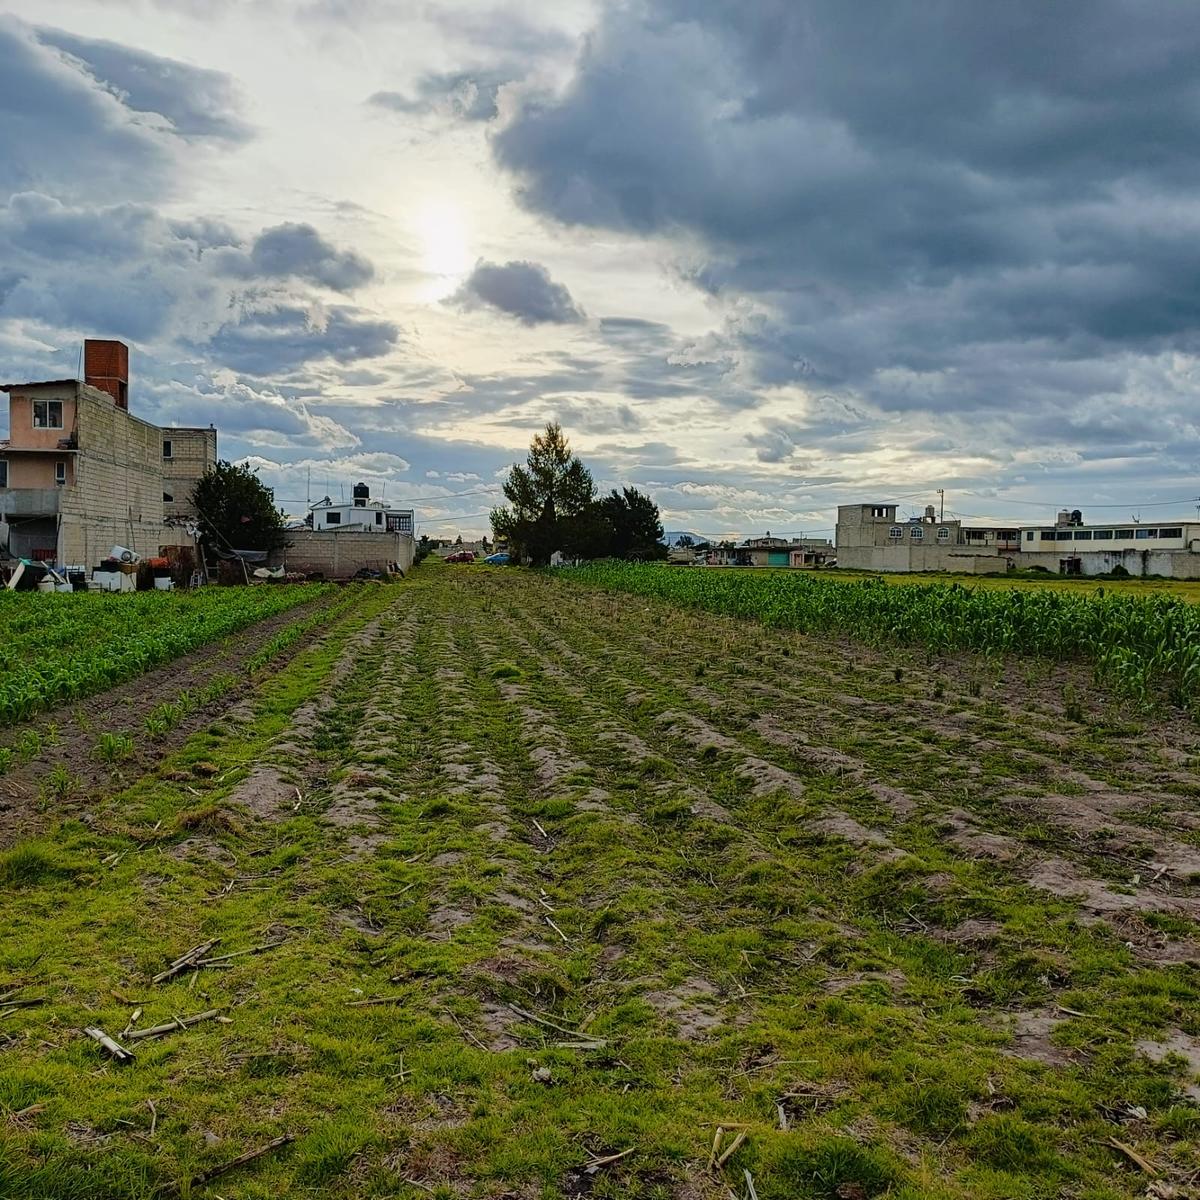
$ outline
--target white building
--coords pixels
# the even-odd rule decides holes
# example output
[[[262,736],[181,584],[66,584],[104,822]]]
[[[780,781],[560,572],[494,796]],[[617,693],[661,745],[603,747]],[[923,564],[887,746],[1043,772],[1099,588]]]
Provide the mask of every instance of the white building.
[[[1020,553],[1017,560],[1019,566],[1040,566],[1055,573],[1088,575],[1107,574],[1120,567],[1132,575],[1156,575],[1184,579],[1200,578],[1200,521],[1179,518],[1153,522],[1125,522],[1085,523],[1081,512],[1062,510],[1054,525],[1023,526],[1020,531]]]
[[[327,497],[311,507],[312,528],[314,532],[353,530],[360,532],[399,533],[412,537],[414,532],[414,510],[394,508],[384,502],[371,500],[368,485],[359,482],[353,489],[352,503],[336,503]]]
[[[926,507],[924,516],[897,520],[895,504],[839,505],[836,541],[838,566],[871,571],[944,571],[979,574],[1034,568],[1067,575],[1104,575],[1119,570],[1134,576],[1154,575],[1180,579],[1200,579],[1200,521],[1193,519],[1086,523],[1080,510],[1061,510],[1053,523],[1015,527],[967,526],[954,519],[939,519],[933,506]]]

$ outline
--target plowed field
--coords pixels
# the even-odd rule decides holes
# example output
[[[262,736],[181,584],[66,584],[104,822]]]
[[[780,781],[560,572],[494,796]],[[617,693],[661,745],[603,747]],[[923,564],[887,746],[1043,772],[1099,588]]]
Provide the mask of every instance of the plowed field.
[[[865,647],[840,637],[791,633],[511,569],[429,566],[399,586],[368,590],[314,641],[155,762],[118,763],[80,794],[28,789],[21,835],[0,857],[0,1196],[444,1197],[907,1198],[1187,1196],[1199,1171],[1200,756],[1193,722],[1124,705],[1096,690],[1086,668]],[[122,1066],[80,1030],[98,1026],[137,1056]],[[183,955],[212,942],[171,977],[151,982]]]

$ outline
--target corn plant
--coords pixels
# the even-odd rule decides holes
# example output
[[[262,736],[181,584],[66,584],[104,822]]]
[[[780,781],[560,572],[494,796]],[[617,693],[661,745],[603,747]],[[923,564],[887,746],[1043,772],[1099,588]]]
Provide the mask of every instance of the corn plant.
[[[205,588],[192,592],[147,592],[129,596],[84,593],[48,594],[0,591],[0,725],[24,720],[47,708],[101,691],[250,625],[327,593],[332,585],[299,585],[269,587]]]
[[[102,760],[109,763],[114,763],[125,760],[132,756],[134,749],[133,741],[128,735],[105,732],[100,735],[95,747],[95,754]]]
[[[960,584],[933,583],[895,586],[877,578],[849,580],[828,575],[724,570],[684,570],[657,565],[608,562],[557,571],[557,576],[623,591],[659,597],[680,605],[752,619],[767,625],[800,630],[846,632],[876,644],[923,644],[939,652],[970,650],[992,657],[1014,653],[1060,661],[1091,661],[1099,680],[1136,703],[1146,704],[1163,694],[1186,709],[1200,710],[1200,608],[1177,596],[1122,593],[964,587]]]

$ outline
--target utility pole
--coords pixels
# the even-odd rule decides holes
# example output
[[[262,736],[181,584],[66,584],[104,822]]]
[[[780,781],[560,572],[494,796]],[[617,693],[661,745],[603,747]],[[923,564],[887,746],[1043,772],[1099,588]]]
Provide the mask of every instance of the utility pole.
[[[940,505],[939,522],[944,522],[944,489],[942,488],[936,489],[940,499]]]

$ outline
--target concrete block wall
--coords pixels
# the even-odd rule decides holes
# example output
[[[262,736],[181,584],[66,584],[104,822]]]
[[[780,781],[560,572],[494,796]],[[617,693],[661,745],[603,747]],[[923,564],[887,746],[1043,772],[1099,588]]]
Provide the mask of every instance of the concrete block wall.
[[[215,428],[162,427],[161,440],[171,442],[172,458],[162,458],[162,492],[173,499],[163,501],[165,516],[182,519],[192,519],[197,515],[189,499],[194,486],[207,469],[215,464],[217,456],[217,434]]]
[[[279,557],[289,570],[323,574],[328,578],[349,578],[362,568],[385,570],[391,563],[398,563],[406,574],[412,567],[415,550],[414,539],[407,535],[346,530],[336,531],[303,531],[289,531],[288,538],[292,544]]]
[[[79,388],[76,418],[78,448],[72,485],[63,489],[60,506],[61,522],[59,556],[65,563],[93,565],[114,543],[126,546],[145,556],[157,554],[161,544],[178,544],[174,530],[169,535],[164,524],[161,434],[159,428],[116,407],[110,395],[85,386]]]

